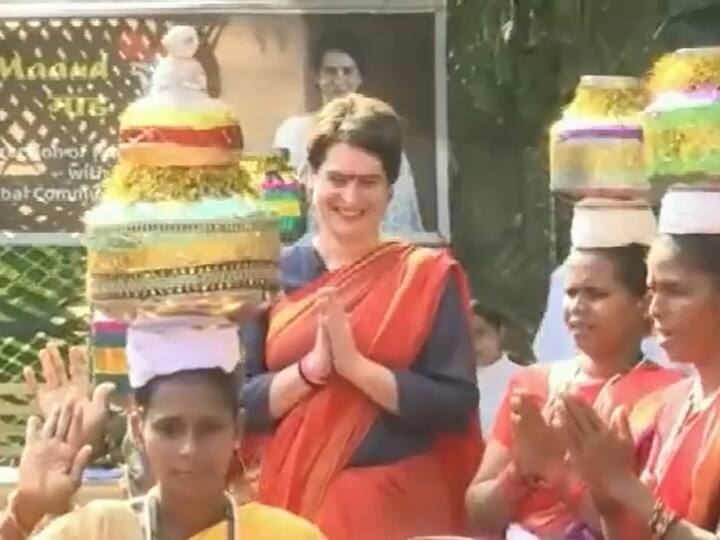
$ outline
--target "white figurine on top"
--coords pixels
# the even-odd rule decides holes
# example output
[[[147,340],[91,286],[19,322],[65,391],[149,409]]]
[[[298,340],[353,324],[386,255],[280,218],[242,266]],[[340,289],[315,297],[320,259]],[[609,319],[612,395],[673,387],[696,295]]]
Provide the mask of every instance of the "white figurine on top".
[[[199,40],[196,30],[191,26],[178,25],[171,28],[163,38],[162,43],[168,55],[160,59],[152,77],[151,92],[156,93],[172,90],[185,90],[207,92],[207,79],[205,71],[201,64],[194,56],[199,46]]]

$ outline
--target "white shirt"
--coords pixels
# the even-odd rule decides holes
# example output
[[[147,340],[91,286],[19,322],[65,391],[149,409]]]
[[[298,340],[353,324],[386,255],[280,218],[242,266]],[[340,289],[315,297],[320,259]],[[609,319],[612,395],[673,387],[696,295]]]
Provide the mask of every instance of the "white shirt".
[[[418,204],[414,178],[410,164],[405,153],[403,151],[399,175],[393,186],[393,193],[382,224],[382,231],[387,234],[394,234],[401,235],[411,233],[421,233],[425,232],[422,222]],[[306,164],[307,156],[307,140],[311,129],[314,124],[314,115],[308,114],[289,117],[280,125],[276,131],[273,143],[274,148],[286,148],[289,152],[289,162],[301,175]],[[308,232],[313,228],[311,213],[308,217]]]
[[[482,432],[485,437],[490,433],[495,417],[505,391],[513,374],[523,367],[509,360],[508,355],[504,353],[499,360],[487,366],[478,366],[476,370],[476,375],[480,398],[479,404]]]

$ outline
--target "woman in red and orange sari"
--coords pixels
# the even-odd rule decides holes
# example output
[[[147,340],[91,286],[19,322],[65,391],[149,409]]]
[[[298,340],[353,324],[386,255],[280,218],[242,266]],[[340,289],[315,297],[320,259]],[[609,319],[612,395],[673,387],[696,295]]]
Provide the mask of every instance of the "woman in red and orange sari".
[[[586,248],[574,247],[568,259],[564,307],[566,321],[578,348],[578,357],[548,365],[531,366],[517,373],[510,384],[496,418],[479,471],[467,494],[468,511],[477,531],[491,538],[504,538],[520,527],[519,538],[526,538],[528,532],[542,540],[570,538],[575,528],[585,528],[582,516],[591,511],[588,498],[578,476],[566,462],[567,447],[559,430],[552,425],[553,412],[561,395],[570,393],[604,415],[619,406],[631,407],[642,398],[682,378],[679,372],[662,368],[643,358],[640,352],[641,341],[648,331],[647,320],[645,246],[635,243],[613,247]]]
[[[319,229],[311,245],[294,245],[284,252],[280,265],[286,293],[270,308],[265,329],[245,328],[249,380],[243,396],[250,431],[266,433],[257,499],[290,510],[315,522],[331,540],[362,539],[404,540],[412,536],[462,532],[465,517],[461,499],[482,451],[476,412],[478,397],[474,379],[468,288],[460,266],[447,252],[382,240],[378,230],[397,174],[402,150],[400,124],[395,112],[383,102],[354,94],[334,101],[323,108],[308,145],[313,205]]]
[[[565,398],[561,418],[567,434],[573,459],[577,463],[602,515],[605,538],[612,540],[717,540],[720,521],[720,221],[716,205],[705,217],[713,220],[696,229],[717,230],[717,234],[682,234],[671,231],[653,245],[649,260],[649,278],[652,295],[650,310],[661,345],[671,357],[694,366],[697,374],[670,387],[664,392],[663,406],[657,418],[650,460],[639,475],[629,457],[627,416],[620,410],[608,426],[594,412],[571,398]],[[690,207],[678,215],[682,221],[702,217],[702,212]],[[716,202],[720,200],[720,194],[715,193]],[[663,203],[664,214],[667,199]]]

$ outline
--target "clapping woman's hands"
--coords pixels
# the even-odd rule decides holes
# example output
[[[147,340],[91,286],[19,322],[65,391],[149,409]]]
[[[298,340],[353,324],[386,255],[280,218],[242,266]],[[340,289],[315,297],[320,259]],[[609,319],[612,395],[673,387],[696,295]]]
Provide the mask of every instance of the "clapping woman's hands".
[[[353,371],[362,360],[354,339],[349,319],[340,301],[334,288],[324,288],[319,293],[318,305],[320,316],[320,325],[325,329],[332,359],[332,364],[335,371],[345,378],[352,379]]]
[[[572,462],[588,487],[599,510],[612,507],[620,503],[625,495],[625,486],[636,479],[633,441],[626,411],[622,408],[617,409],[612,416],[610,425],[606,425],[592,407],[576,397],[564,396],[560,419],[562,428],[565,433]]]
[[[558,429],[549,424],[532,395],[516,390],[511,397],[511,419],[513,426],[513,458],[517,470],[522,476],[535,480],[543,480],[553,483],[560,481],[566,472],[565,459],[567,449],[561,433]]]
[[[313,381],[319,384],[323,384],[331,374],[333,369],[332,356],[330,344],[326,329],[322,323],[323,316],[319,314],[314,346],[312,350],[301,360],[302,364],[303,373]]]

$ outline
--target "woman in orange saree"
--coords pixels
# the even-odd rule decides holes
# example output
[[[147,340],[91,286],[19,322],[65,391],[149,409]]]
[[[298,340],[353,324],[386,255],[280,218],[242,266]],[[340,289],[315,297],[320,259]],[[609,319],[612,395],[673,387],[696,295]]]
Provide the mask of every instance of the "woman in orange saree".
[[[715,540],[720,529],[720,363],[720,222],[714,209],[712,214],[714,221],[698,227],[695,221],[702,213],[687,201],[679,201],[671,191],[664,200],[661,215],[661,232],[668,202],[677,219],[665,221],[665,234],[652,248],[649,260],[650,284],[653,296],[650,309],[661,344],[671,357],[693,365],[697,374],[666,389],[663,396],[663,405],[656,419],[652,451],[646,466],[639,475],[628,460],[627,437],[628,428],[624,415],[619,414],[609,426],[579,402],[566,398],[562,416],[574,461],[578,463],[602,517],[605,537],[612,540]],[[706,205],[706,200],[697,201],[699,208]]]
[[[265,330],[245,328],[249,379],[243,397],[248,413],[248,430],[266,434],[257,498],[260,502],[285,508],[315,522],[331,540],[362,539],[404,540],[415,535],[461,533],[465,524],[462,497],[482,449],[477,420],[477,390],[474,382],[468,287],[460,266],[447,252],[381,240],[378,230],[400,159],[400,128],[396,114],[384,103],[355,94],[332,102],[323,109],[309,147],[314,207],[317,213],[318,233],[311,245],[294,245],[283,254],[281,268],[286,294],[269,309]]]
[[[480,469],[467,494],[468,509],[478,531],[496,538],[505,538],[506,529],[520,527],[540,539],[563,539],[576,528],[589,507],[589,500],[577,475],[565,462],[567,447],[551,420],[560,395],[569,392],[604,415],[620,406],[631,407],[656,390],[667,386],[681,378],[680,372],[662,368],[640,355],[640,343],[647,332],[645,292],[645,246],[631,244],[622,246],[597,248],[575,247],[568,258],[565,300],[565,318],[578,348],[578,356],[571,360],[545,365],[531,366],[517,373],[509,386],[497,416]],[[638,436],[644,427],[641,423],[635,428]]]

